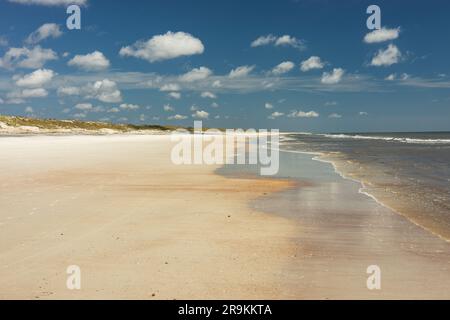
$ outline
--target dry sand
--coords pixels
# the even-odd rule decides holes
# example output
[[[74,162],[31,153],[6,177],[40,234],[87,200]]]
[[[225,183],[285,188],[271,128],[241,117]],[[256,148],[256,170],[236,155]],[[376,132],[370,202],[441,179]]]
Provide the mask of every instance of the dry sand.
[[[0,299],[192,299],[207,298],[260,299],[281,297],[284,285],[282,271],[294,249],[289,236],[298,232],[297,227],[287,219],[250,210],[248,200],[291,186],[288,181],[229,179],[214,174],[215,166],[176,166],[171,164],[170,157],[171,144],[167,136],[115,136],[111,137],[40,137],[0,138]],[[71,291],[66,286],[68,265],[76,265],[81,268],[83,289]]]

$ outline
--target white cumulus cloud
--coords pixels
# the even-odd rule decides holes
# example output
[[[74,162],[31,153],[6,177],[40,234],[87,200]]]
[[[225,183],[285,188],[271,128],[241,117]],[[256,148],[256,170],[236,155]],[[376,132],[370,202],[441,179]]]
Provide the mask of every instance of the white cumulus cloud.
[[[342,79],[342,78],[345,73],[345,71],[341,68],[335,68],[331,73],[325,72],[323,73],[321,81],[324,84],[335,84],[339,83]]]
[[[338,119],[342,118],[342,115],[335,113],[333,113],[329,115],[329,118],[332,119]]]
[[[35,89],[24,89],[22,92],[22,97],[25,98],[42,98],[47,96],[48,94],[48,93],[45,89],[41,88],[37,88]]]
[[[88,85],[84,90],[88,91],[87,98],[93,98],[106,103],[116,103],[122,101],[122,97],[121,92],[117,87],[117,83],[113,81],[108,79],[104,79]]]
[[[62,35],[62,31],[60,29],[59,25],[58,25],[54,23],[47,23],[45,24],[44,24],[35,31],[29,35],[29,37],[24,41],[28,44],[36,44],[48,38],[57,38],[61,36]]]
[[[298,39],[289,35],[285,35],[278,37],[271,34],[268,35],[259,37],[251,43],[251,47],[257,47],[270,45],[279,46],[289,46],[300,49],[304,49],[305,48],[304,41],[300,39]]]
[[[277,118],[284,116],[286,114],[279,112],[273,112],[268,118],[272,120],[273,120]]]
[[[209,113],[205,111],[201,110],[197,110],[192,116],[193,118],[202,119],[208,119],[209,117]]]
[[[392,74],[388,75],[385,79],[387,81],[394,81],[396,78],[396,74]]]
[[[277,38],[273,35],[268,35],[264,36],[261,36],[259,37],[251,43],[251,47],[256,47],[268,45],[274,43],[276,43],[275,42]]]
[[[82,55],[77,55],[68,62],[68,66],[73,66],[88,71],[98,71],[106,69],[110,66],[109,60],[105,57],[103,53],[98,51],[91,52],[93,53]]]
[[[200,40],[188,33],[182,32],[177,32],[175,33],[170,31],[165,34],[155,36],[146,41],[139,41],[132,45],[121,48],[119,54],[122,56],[129,56],[138,58],[153,62],[171,59],[183,56],[188,56],[198,54],[202,54],[204,51],[204,46]]]
[[[166,119],[171,120],[184,120],[188,118],[187,116],[177,114],[173,116],[170,116]]]
[[[289,35],[285,35],[278,38],[275,43],[276,46],[292,46],[292,47],[301,49],[304,45],[302,40],[296,38]]]
[[[42,68],[44,64],[48,61],[55,60],[59,57],[57,55],[52,49],[44,49],[39,46],[37,46],[31,49],[25,47],[19,48],[10,48],[4,55],[0,60],[0,67],[8,69],[12,69],[16,67],[34,69]]]
[[[313,111],[311,111],[307,112],[294,110],[287,116],[290,118],[315,118],[319,117],[319,114],[317,112]]]
[[[201,67],[199,68],[195,68],[185,74],[181,76],[180,77],[180,81],[187,82],[192,82],[205,79],[212,75],[212,71],[209,68],[205,67]]]
[[[201,97],[204,98],[216,99],[217,97],[214,93],[207,91],[201,93]]]
[[[170,98],[177,99],[177,100],[181,98],[181,93],[177,92],[171,92],[168,94]]]
[[[55,74],[52,70],[44,69],[39,69],[31,73],[17,79],[16,84],[17,86],[21,87],[25,87],[32,88],[41,87],[51,81]]]
[[[370,64],[370,65],[375,66],[390,66],[399,62],[402,56],[402,55],[400,51],[395,45],[391,44],[384,50],[379,50],[375,56],[373,58]]]
[[[249,66],[245,65],[247,66],[241,66],[235,69],[231,70],[230,74],[229,75],[230,78],[239,78],[247,76],[254,70],[255,66]]]
[[[399,37],[400,29],[401,28],[397,28],[391,29],[382,27],[384,28],[377,30],[375,30],[367,34],[364,38],[364,42],[367,43],[378,43],[382,42],[396,39]]]
[[[48,91],[43,88],[34,88],[32,89],[24,89],[19,91],[15,91],[10,93],[7,95],[8,99],[13,103],[23,103],[24,99],[33,98],[44,98],[48,96]]]
[[[295,66],[293,62],[289,61],[285,61],[274,67],[271,72],[275,75],[279,75],[284,74],[292,70]]]
[[[163,85],[160,89],[161,92],[175,92],[180,91],[180,86],[178,84],[171,83]]]
[[[321,69],[325,66],[324,62],[322,62],[320,57],[316,56],[311,56],[311,57],[301,63],[301,71],[306,72],[313,69]]]
[[[168,105],[164,105],[163,108],[164,111],[167,112],[173,112],[174,110],[174,108],[172,106]]]

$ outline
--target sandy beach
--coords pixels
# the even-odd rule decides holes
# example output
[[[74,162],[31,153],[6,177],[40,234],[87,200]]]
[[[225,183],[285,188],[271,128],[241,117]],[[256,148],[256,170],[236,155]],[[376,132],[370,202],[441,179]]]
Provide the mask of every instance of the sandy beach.
[[[292,169],[294,163],[302,168],[298,177],[289,172],[281,172],[290,179],[260,179],[238,171],[221,173],[218,166],[174,166],[170,160],[171,141],[169,136],[123,136],[0,137],[0,299],[350,299],[449,298],[449,245],[362,194],[358,193],[358,185],[337,175],[330,165],[313,161],[312,157],[286,158],[292,165],[281,165],[284,170]],[[366,286],[366,267],[379,264],[383,272],[383,286],[381,291],[369,291]],[[81,290],[68,290],[66,268],[72,265],[81,267]]]
[[[250,210],[247,201],[291,186],[288,181],[229,179],[214,174],[215,166],[174,166],[170,160],[171,145],[169,136],[110,136],[106,137],[42,137],[0,138],[1,193],[0,197],[0,299],[151,299],[250,298],[265,299],[283,296],[283,269],[296,249],[288,239],[298,231],[287,219]],[[82,274],[82,290],[68,291],[66,268],[71,265],[80,266]]]

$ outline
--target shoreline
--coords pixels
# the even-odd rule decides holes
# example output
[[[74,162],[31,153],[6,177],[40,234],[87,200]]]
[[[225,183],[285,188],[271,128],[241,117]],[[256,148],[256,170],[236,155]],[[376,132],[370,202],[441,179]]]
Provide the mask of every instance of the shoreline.
[[[365,184],[363,180],[355,177],[351,177],[345,174],[343,170],[340,170],[338,163],[336,160],[331,159],[329,155],[325,152],[312,152],[295,150],[279,149],[280,152],[296,153],[310,155],[315,155],[312,160],[328,164],[332,166],[336,174],[343,178],[343,179],[355,182],[361,185],[361,187],[358,192],[370,198],[377,203],[403,217],[415,225],[444,241],[450,244],[450,239],[448,239],[436,232],[414,220],[414,218],[408,215],[408,214],[396,209],[377,197],[375,194],[370,193],[369,187]]]
[[[299,246],[298,259],[293,261],[289,270],[293,282],[309,290],[299,296],[306,299],[448,299],[450,282],[446,276],[450,269],[450,248],[448,243],[425,230],[367,195],[360,192],[361,184],[356,180],[343,178],[331,164],[315,159],[318,153],[287,151],[283,168],[289,167],[289,163],[294,164],[293,171],[287,170],[279,175],[288,176],[294,172],[300,172],[297,179],[308,182],[300,187],[275,193],[267,199],[261,198],[251,203],[255,209],[287,218],[301,226],[301,233],[292,239]],[[382,291],[371,291],[366,288],[366,268],[373,264],[381,266],[383,277]],[[304,277],[297,277],[303,273]]]
[[[381,200],[375,195],[371,193],[368,186],[361,180],[347,176],[343,172],[339,170],[339,166],[335,161],[325,158],[328,156],[324,153],[317,158],[313,159],[313,160],[331,164],[335,170],[335,172],[343,178],[352,181],[359,183],[361,187],[358,192],[365,195],[373,200],[379,204],[390,210],[403,217],[415,225],[421,228],[427,232],[431,234],[448,243],[450,243],[450,239],[448,239],[436,232],[418,222],[412,217],[406,213],[403,212],[391,206],[382,200]]]

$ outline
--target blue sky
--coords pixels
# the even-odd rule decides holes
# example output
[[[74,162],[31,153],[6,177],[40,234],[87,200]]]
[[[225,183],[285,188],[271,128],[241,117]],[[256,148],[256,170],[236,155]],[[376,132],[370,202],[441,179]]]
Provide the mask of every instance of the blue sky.
[[[141,1],[73,0],[81,5],[81,30],[68,30],[66,26],[68,0],[0,0],[0,114],[137,123],[154,123],[192,126],[193,120],[200,119],[209,127],[275,128],[287,131],[343,132],[364,131],[450,131],[450,51],[448,14],[450,6],[446,1],[329,1],[321,0],[233,1]],[[382,30],[376,33],[366,27],[366,9],[371,4],[377,4],[381,9]]]

